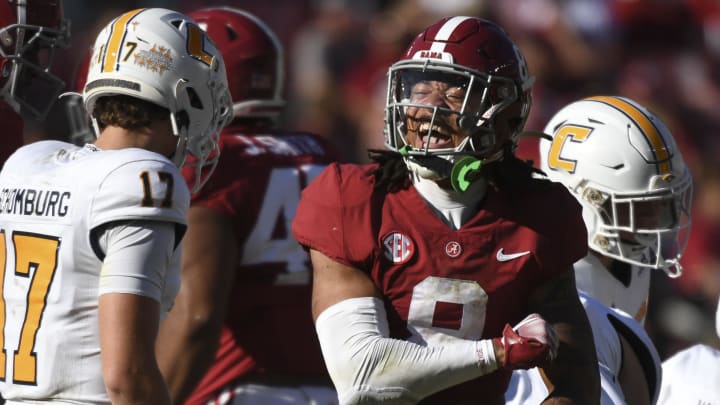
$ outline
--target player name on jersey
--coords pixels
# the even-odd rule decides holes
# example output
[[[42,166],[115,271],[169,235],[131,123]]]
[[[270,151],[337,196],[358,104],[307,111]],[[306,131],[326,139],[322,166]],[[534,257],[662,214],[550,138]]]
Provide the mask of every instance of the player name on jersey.
[[[0,214],[15,215],[37,216],[64,217],[68,215],[71,196],[69,191],[24,188],[3,188],[0,192]]]
[[[299,156],[305,154],[316,155],[321,156],[326,154],[326,149],[316,140],[304,134],[290,135],[285,135],[281,138],[271,135],[258,135],[248,136],[237,134],[233,136],[245,144],[246,144],[245,155],[252,155],[271,154],[283,156]]]

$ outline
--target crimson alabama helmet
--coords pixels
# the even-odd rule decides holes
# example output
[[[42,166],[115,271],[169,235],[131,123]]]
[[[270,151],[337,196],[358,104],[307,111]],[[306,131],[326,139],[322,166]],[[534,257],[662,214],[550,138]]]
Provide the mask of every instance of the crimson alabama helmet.
[[[228,77],[229,88],[233,99],[233,112],[235,118],[247,117],[251,118],[264,117],[277,119],[285,105],[284,90],[285,69],[283,48],[275,33],[262,21],[252,14],[240,9],[229,7],[199,9],[188,13],[213,40],[224,58]]]
[[[61,79],[50,72],[55,48],[64,48],[68,46],[70,38],[69,22],[63,19],[62,4],[60,0],[9,0],[0,2],[0,92],[4,101],[11,105],[15,111],[20,112],[36,120],[44,119],[57,97],[63,89],[65,84]]]
[[[391,150],[414,156],[438,156],[452,161],[459,155],[470,155],[489,161],[500,159],[505,146],[514,146],[527,118],[531,103],[531,87],[533,81],[524,58],[517,46],[501,28],[493,22],[478,17],[458,16],[443,19],[428,27],[416,37],[401,58],[390,67],[386,107],[385,145]],[[454,110],[444,105],[424,104],[414,99],[413,86],[422,81],[439,81],[448,83],[461,90],[460,109]],[[459,147],[432,148],[431,142],[434,120],[440,113],[455,116],[459,125],[468,135]],[[407,107],[426,108],[432,111],[423,148],[413,148],[407,143],[406,114]]]

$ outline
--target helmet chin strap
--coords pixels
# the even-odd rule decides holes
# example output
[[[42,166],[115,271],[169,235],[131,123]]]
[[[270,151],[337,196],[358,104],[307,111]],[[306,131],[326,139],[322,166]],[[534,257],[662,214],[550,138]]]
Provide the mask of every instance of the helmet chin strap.
[[[449,179],[453,190],[460,192],[466,192],[471,184],[480,177],[482,170],[483,160],[473,156],[466,155],[455,161],[453,161],[436,156],[425,156],[411,155],[407,152],[412,149],[409,145],[405,145],[399,151],[413,171],[421,177],[431,180]]]

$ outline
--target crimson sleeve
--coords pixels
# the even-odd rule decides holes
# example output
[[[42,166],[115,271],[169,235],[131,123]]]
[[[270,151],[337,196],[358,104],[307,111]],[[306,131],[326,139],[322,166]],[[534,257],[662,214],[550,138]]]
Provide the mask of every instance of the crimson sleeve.
[[[330,164],[303,192],[292,225],[292,232],[297,241],[306,248],[317,250],[336,261],[355,268],[362,268],[372,254],[374,238],[371,227],[372,208],[369,202],[372,191],[372,185],[363,173],[361,166],[351,165]]]

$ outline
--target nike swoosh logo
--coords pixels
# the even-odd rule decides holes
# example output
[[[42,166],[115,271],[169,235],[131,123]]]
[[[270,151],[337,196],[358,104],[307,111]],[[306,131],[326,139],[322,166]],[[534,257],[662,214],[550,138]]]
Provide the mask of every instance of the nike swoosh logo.
[[[501,262],[509,261],[517,258],[521,257],[530,253],[530,251],[518,252],[519,253],[504,254],[503,252],[503,248],[501,248],[497,251],[496,258],[497,260]]]

